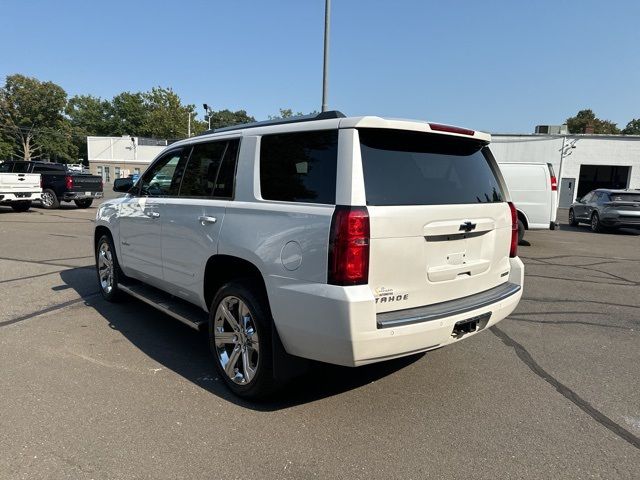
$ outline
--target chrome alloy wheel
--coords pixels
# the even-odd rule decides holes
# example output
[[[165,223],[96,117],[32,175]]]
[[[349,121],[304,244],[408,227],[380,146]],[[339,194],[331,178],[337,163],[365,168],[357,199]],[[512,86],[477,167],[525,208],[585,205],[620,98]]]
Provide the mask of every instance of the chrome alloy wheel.
[[[221,366],[228,377],[236,384],[245,385],[249,384],[256,375],[259,359],[259,343],[256,325],[251,312],[245,303],[240,299],[234,296],[227,296],[220,301],[215,313],[213,329],[215,350]]]
[[[44,206],[49,207],[53,206],[54,202],[54,200],[53,195],[49,192],[42,192],[41,197],[41,201]]]
[[[109,242],[103,241],[100,245],[98,253],[98,273],[101,287],[104,293],[108,294],[112,291],[113,287],[114,271],[113,256],[108,243]]]

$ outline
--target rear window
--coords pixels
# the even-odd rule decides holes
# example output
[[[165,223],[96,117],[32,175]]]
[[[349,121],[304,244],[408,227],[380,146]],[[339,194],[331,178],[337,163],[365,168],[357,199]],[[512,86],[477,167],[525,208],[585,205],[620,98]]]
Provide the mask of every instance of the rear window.
[[[262,198],[268,200],[328,204],[335,204],[337,165],[337,152],[338,130],[325,130],[323,131],[301,132],[262,136],[260,151],[260,181]]]
[[[617,202],[640,202],[640,193],[636,194],[637,193],[610,193],[610,201]]]
[[[504,202],[504,195],[484,152],[485,144],[479,141],[444,135],[396,130],[372,129],[359,129],[367,205],[430,205]]]

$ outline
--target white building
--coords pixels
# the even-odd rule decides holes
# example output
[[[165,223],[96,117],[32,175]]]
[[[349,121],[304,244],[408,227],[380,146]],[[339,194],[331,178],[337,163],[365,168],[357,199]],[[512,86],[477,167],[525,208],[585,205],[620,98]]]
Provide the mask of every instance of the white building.
[[[111,137],[87,136],[87,145],[89,166],[91,173],[101,175],[104,182],[113,182],[114,179],[128,176],[130,174],[139,174],[143,172],[154,158],[166,147],[168,141],[127,136]]]
[[[596,188],[633,188],[640,189],[640,136],[624,135],[573,134],[561,135],[531,134],[493,134],[491,149],[498,162],[533,162],[553,164],[558,179],[560,191],[560,207],[568,207],[575,199]]]

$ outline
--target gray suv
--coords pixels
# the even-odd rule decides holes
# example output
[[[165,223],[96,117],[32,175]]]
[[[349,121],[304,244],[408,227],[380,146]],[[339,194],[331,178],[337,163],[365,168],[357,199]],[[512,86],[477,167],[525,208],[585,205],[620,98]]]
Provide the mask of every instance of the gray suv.
[[[569,212],[569,224],[576,227],[579,223],[589,223],[593,232],[601,232],[607,228],[640,228],[640,190],[625,190],[597,189],[576,200],[571,206]]]

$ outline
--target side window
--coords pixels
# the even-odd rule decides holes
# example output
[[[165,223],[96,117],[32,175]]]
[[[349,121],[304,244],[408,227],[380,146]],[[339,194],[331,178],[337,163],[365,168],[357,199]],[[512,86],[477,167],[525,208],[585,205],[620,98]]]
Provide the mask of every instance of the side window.
[[[583,200],[584,203],[589,203],[593,200],[594,194],[594,192],[589,192],[588,194],[584,196],[582,200]]]
[[[211,142],[195,144],[186,166],[179,195],[182,197],[212,197],[215,182],[221,162],[227,146],[227,141],[218,141],[216,142]]]
[[[13,165],[14,164],[5,162],[6,163],[0,163],[0,173],[8,173],[12,171],[12,167]]]
[[[235,177],[239,144],[239,140],[230,140],[222,161],[216,180],[214,189],[213,196],[217,198],[233,198]]]
[[[182,158],[183,160],[183,149],[175,150],[166,154],[157,161],[147,170],[139,183],[141,184],[140,194],[144,196],[150,196],[154,197],[163,196],[176,196],[180,187],[180,180],[179,176],[180,172],[179,165]],[[176,178],[173,176],[177,173]]]
[[[260,151],[260,180],[262,199],[327,204],[335,204],[336,188],[338,130],[333,130],[268,135],[262,136]]]
[[[29,173],[29,164],[25,162],[16,162],[13,169],[13,173]]]

